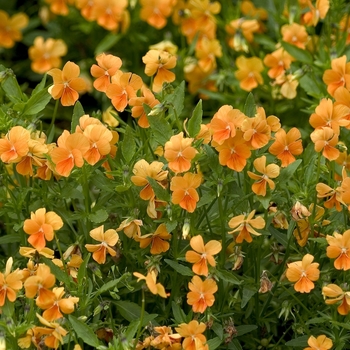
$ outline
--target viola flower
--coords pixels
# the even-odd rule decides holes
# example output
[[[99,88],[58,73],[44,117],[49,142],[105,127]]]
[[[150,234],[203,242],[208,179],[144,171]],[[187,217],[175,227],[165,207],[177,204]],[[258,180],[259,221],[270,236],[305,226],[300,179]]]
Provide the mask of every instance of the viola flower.
[[[166,82],[169,83],[175,81],[175,74],[169,70],[176,66],[177,61],[176,56],[170,54],[169,52],[156,50],[149,50],[146,55],[142,57],[142,60],[145,65],[145,74],[148,76],[154,76],[152,88],[153,92],[160,92],[164,83]]]
[[[168,231],[165,225],[166,224],[160,224],[154,233],[150,233],[142,236],[136,236],[134,237],[135,241],[139,242],[140,244],[140,248],[145,248],[151,245],[150,252],[153,255],[160,254],[169,250],[170,246],[169,242],[166,240],[170,240],[172,236],[171,235]]]
[[[183,138],[183,132],[181,132],[176,135],[171,137],[170,140],[165,143],[164,152],[164,157],[168,162],[168,166],[172,171],[176,173],[180,173],[185,172],[189,170],[191,166],[191,160],[195,157],[198,152],[195,148],[191,146],[194,138]]]
[[[151,178],[155,180],[161,187],[166,188],[168,172],[163,170],[162,169],[164,165],[162,162],[154,161],[150,164],[145,160],[143,159],[135,163],[133,170],[133,175],[130,180],[137,186],[143,187],[140,193],[141,199],[145,200],[149,200],[155,196],[155,194],[147,178]]]
[[[339,270],[342,270],[346,271],[350,269],[350,230],[346,230],[342,235],[336,232],[333,233],[333,236],[327,235],[326,238],[329,245],[327,248],[327,257],[332,259],[336,259],[334,262],[334,267]]]
[[[216,68],[216,57],[222,57],[222,49],[221,45],[219,41],[215,39],[208,39],[207,37],[203,37],[197,42],[196,49],[196,57],[198,60],[197,64],[202,70],[202,71],[206,73],[211,72]]]
[[[176,55],[178,50],[178,46],[177,46],[169,40],[164,40],[156,44],[151,45],[150,44],[149,49],[153,50],[152,49],[160,51],[164,51],[168,52],[172,55]]]
[[[28,242],[35,248],[39,250],[43,249],[46,245],[46,241],[52,241],[54,237],[54,231],[58,230],[63,227],[63,222],[60,216],[58,216],[55,212],[51,211],[47,212],[45,208],[41,208],[31,213],[31,218],[24,221],[23,230],[29,235]]]
[[[151,292],[152,294],[157,295],[157,294],[164,298],[167,298],[167,295],[165,291],[164,286],[160,283],[156,283],[156,279],[157,277],[156,272],[154,270],[147,272],[147,277],[137,272],[134,272],[133,275],[138,278],[138,282],[141,280],[145,280],[148,288]]]
[[[97,241],[102,242],[99,244],[85,244],[85,247],[88,251],[93,253],[92,257],[96,262],[100,264],[104,264],[106,260],[106,255],[107,251],[112,257],[116,256],[116,252],[113,248],[117,243],[119,239],[118,233],[113,229],[109,229],[104,232],[104,225],[102,225],[90,231],[90,237]]]
[[[350,90],[350,62],[347,62],[347,58],[346,55],[341,56],[341,57],[333,59],[331,63],[331,69],[326,70],[323,75],[323,80],[327,87],[327,92],[333,97],[335,92],[339,87],[343,86]]]
[[[288,99],[293,99],[296,97],[297,93],[297,88],[299,84],[296,75],[290,74],[285,75],[284,73],[279,76],[276,79],[272,85],[274,86],[279,84],[280,88],[280,92],[282,96]]]
[[[254,39],[254,33],[258,33],[260,28],[259,22],[255,19],[238,18],[229,22],[225,27],[225,29],[229,36],[228,45],[236,51],[247,51],[247,44],[241,43],[243,37],[247,42],[252,43]]]
[[[321,335],[316,338],[314,336],[310,336],[308,340],[308,343],[309,347],[303,349],[306,350],[328,350],[332,348],[333,344],[332,340],[324,335]]]
[[[295,161],[295,155],[300,155],[303,151],[301,136],[300,132],[296,127],[289,129],[288,133],[282,128],[275,133],[275,140],[273,144],[269,148],[269,152],[277,157],[282,162],[281,167],[286,167]]]
[[[54,250],[53,250],[49,248],[45,247],[41,249],[38,249],[30,247],[20,247],[19,252],[20,255],[31,259],[39,255],[41,255],[49,259],[53,259],[54,257]]]
[[[199,195],[195,189],[199,187],[203,177],[199,174],[189,173],[189,172],[184,174],[184,176],[175,176],[171,179],[170,190],[173,191],[172,196],[172,204],[179,204],[181,208],[186,210],[191,213],[196,209],[196,204],[199,200]]]
[[[150,345],[150,346],[155,348],[156,349],[181,350],[181,346],[180,342],[181,336],[178,334],[173,334],[171,328],[172,327],[160,326],[158,327],[154,327],[153,329],[157,335],[154,339],[151,340]]]
[[[348,315],[350,311],[350,292],[346,292],[341,289],[338,285],[334,284],[328,284],[322,288],[322,294],[324,298],[326,298],[327,297],[331,299],[325,299],[326,304],[329,305],[337,303],[341,301],[341,302],[337,309],[338,313],[344,316]]]
[[[326,16],[329,9],[329,0],[319,0],[315,2],[317,3],[315,7],[311,2],[308,3],[309,7],[309,11],[306,12],[302,17],[302,21],[308,26],[312,26],[316,27],[320,19],[324,19]]]
[[[117,111],[122,112],[126,107],[130,99],[137,97],[136,92],[142,87],[143,83],[141,77],[137,75],[130,72],[124,73],[121,71],[117,71],[115,75],[112,76],[111,80],[111,84],[107,87],[106,94],[108,98],[110,98],[113,105]]]
[[[141,236],[141,231],[140,226],[144,225],[143,224],[142,220],[132,219],[134,218],[129,217],[122,222],[116,230],[118,232],[122,230],[128,238],[133,238]]]
[[[0,47],[7,48],[12,48],[16,42],[22,40],[22,35],[21,30],[25,28],[28,24],[29,20],[28,16],[24,13],[20,13],[14,14],[11,18],[6,11],[0,10]]]
[[[0,307],[3,307],[7,298],[9,302],[14,302],[16,299],[18,291],[22,288],[23,285],[22,280],[24,276],[22,272],[17,268],[15,271],[11,272],[12,267],[13,263],[13,259],[11,256],[7,261],[5,271],[4,273],[0,272]]]
[[[329,160],[334,160],[338,158],[340,153],[336,146],[338,143],[338,134],[334,133],[333,129],[326,127],[322,127],[315,130],[310,134],[311,140],[315,143],[315,152],[321,152],[322,150],[322,155]]]
[[[345,15],[344,15],[339,24],[340,30],[345,33],[346,39],[346,44],[347,46],[350,42],[350,24],[349,15],[347,14]]]
[[[298,47],[301,49],[305,49],[307,43],[309,38],[305,26],[295,23],[291,23],[293,24],[286,24],[281,27],[282,40]]]
[[[167,19],[171,14],[176,3],[176,0],[141,0],[140,3],[141,4],[140,17],[142,20],[147,22],[148,24],[157,29],[162,29],[167,23]]]
[[[110,54],[100,53],[96,58],[98,65],[93,64],[90,70],[92,76],[97,79],[92,83],[96,90],[103,92],[106,92],[107,88],[111,82],[111,76],[115,75],[122,65],[122,60],[118,57]]]
[[[64,16],[68,15],[69,11],[68,3],[69,4],[74,4],[74,0],[46,0],[44,1],[48,4],[50,4],[50,11],[55,14]]]
[[[5,163],[17,163],[21,161],[22,157],[26,156],[29,150],[28,144],[30,139],[30,132],[27,130],[20,126],[16,126],[11,128],[9,132],[2,138],[0,140],[0,156],[1,160]]]
[[[128,5],[128,0],[117,0],[119,1],[111,0],[104,0],[102,1],[98,1],[96,5],[97,6],[96,13],[96,20],[99,25],[107,30],[112,31],[116,33],[121,25],[123,30],[123,27],[127,27],[128,25],[126,18],[126,9]]]
[[[276,50],[270,54],[266,55],[263,62],[266,66],[270,68],[267,73],[268,75],[271,79],[275,79],[285,73],[285,71],[289,69],[291,65],[291,64],[295,59],[286,51],[281,47]]]
[[[216,282],[212,279],[207,279],[204,281],[198,276],[193,276],[192,280],[188,285],[190,291],[187,295],[187,304],[192,306],[193,311],[196,312],[204,313],[207,307],[211,307],[214,304],[215,300],[214,294],[218,289]]]
[[[294,288],[297,292],[304,293],[309,293],[313,288],[314,290],[314,285],[313,281],[317,281],[319,278],[320,272],[318,268],[319,264],[317,263],[312,263],[314,257],[310,254],[306,254],[301,261],[297,261],[292,263],[287,264],[288,268],[287,267],[286,275],[287,279],[291,282],[297,282],[294,284]]]
[[[323,204],[325,208],[332,209],[334,206],[339,213],[342,209],[341,204],[342,200],[341,197],[341,192],[336,189],[334,189],[327,185],[323,183],[319,183],[316,185],[317,197],[318,198],[328,198]]]
[[[272,191],[275,187],[275,185],[271,178],[275,178],[279,176],[280,170],[279,166],[275,164],[270,164],[266,166],[266,156],[262,156],[254,160],[253,164],[255,168],[258,172],[263,175],[258,175],[249,171],[247,173],[250,178],[256,180],[252,186],[252,191],[256,194],[262,196],[266,196],[266,189],[267,183]]]
[[[188,350],[209,350],[209,345],[205,344],[207,340],[204,334],[206,327],[205,323],[201,322],[200,324],[197,320],[191,320],[188,324],[184,323],[179,324],[175,329],[184,339],[182,343],[182,348]]]
[[[75,104],[79,97],[79,92],[85,91],[87,86],[85,80],[79,76],[80,72],[80,69],[78,65],[70,61],[68,61],[64,66],[62,70],[55,68],[51,69],[46,73],[53,77],[53,84],[48,90],[51,95],[55,100],[60,99],[63,106],[71,106]]]
[[[88,21],[92,21],[96,20],[99,9],[100,1],[98,0],[75,0],[75,6],[79,9],[82,16]]]
[[[346,168],[344,167],[343,166],[342,173],[342,178],[341,185],[338,187],[337,187],[336,191],[339,191],[341,194],[341,199],[343,204],[350,204],[350,177],[347,176]]]
[[[228,223],[229,227],[233,229],[233,230],[227,233],[231,234],[236,232],[240,232],[239,233],[235,240],[237,244],[238,243],[242,243],[245,239],[249,244],[252,240],[251,234],[257,236],[262,235],[254,229],[263,229],[265,226],[265,220],[260,216],[253,219],[255,213],[255,209],[247,215],[242,214],[234,217]]]
[[[185,257],[187,261],[193,264],[192,269],[195,274],[200,275],[208,276],[209,271],[208,270],[208,264],[214,267],[216,266],[216,262],[213,256],[217,254],[221,251],[222,247],[220,241],[212,240],[205,244],[201,235],[193,236],[190,241],[190,245],[194,250],[187,251]]]
[[[338,87],[334,93],[334,100],[335,98],[334,106],[340,106],[343,108],[345,108],[344,111],[347,114],[342,118],[348,121],[350,121],[350,91],[345,88],[346,87],[341,86],[339,87]],[[350,128],[349,124],[345,126],[348,130]]]
[[[245,56],[239,56],[236,60],[236,65],[238,69],[235,73],[235,77],[240,81],[240,87],[244,90],[249,92],[255,88],[259,85],[263,84],[263,78],[260,73],[263,71],[264,67],[261,59],[257,57],[246,58]]]

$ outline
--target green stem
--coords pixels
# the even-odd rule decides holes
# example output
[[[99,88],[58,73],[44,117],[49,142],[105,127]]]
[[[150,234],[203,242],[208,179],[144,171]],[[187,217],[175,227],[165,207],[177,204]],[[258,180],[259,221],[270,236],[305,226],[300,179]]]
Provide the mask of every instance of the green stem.
[[[314,226],[316,213],[317,205],[317,191],[315,191],[315,193],[313,203],[313,208],[312,213],[310,217],[311,232],[310,235],[312,238],[314,235],[314,231],[315,227]],[[320,181],[319,180],[320,174],[321,153],[319,153],[317,161],[317,165],[316,182]]]
[[[86,219],[86,223],[85,227],[86,227],[85,233],[86,239],[87,241],[89,238],[89,233],[91,230],[91,225],[90,221],[88,217],[91,212],[90,194],[87,170],[87,166],[85,163],[82,170],[83,174],[83,186],[84,200]]]
[[[63,264],[64,270],[67,275],[68,277],[69,275],[66,264],[63,257],[63,253],[60,245],[58,237],[57,238],[57,234],[55,231],[54,236],[55,234],[55,239],[56,243],[60,256],[61,259]]]
[[[224,267],[226,259],[226,240],[225,217],[222,204],[222,196],[218,197],[219,218],[221,227],[222,247],[220,254],[221,263],[222,267]]]
[[[135,350],[141,333],[142,325],[144,317],[145,309],[145,292],[143,287],[142,289],[142,301],[140,318],[140,322],[138,328],[136,337],[133,350],[134,349]]]
[[[54,134],[52,130],[54,127],[54,125],[57,114],[58,107],[59,103],[59,99],[57,99],[55,105],[53,114],[50,125],[48,129],[48,133],[47,135],[48,139],[47,142],[48,144],[52,142]]]

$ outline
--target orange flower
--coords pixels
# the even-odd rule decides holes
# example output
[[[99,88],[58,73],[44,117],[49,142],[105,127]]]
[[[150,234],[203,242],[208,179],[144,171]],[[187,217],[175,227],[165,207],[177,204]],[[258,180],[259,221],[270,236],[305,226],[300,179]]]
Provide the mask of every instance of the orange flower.
[[[68,15],[69,11],[68,4],[73,4],[74,2],[74,0],[45,0],[46,3],[50,4],[50,8],[51,12],[55,14],[64,16]]]
[[[124,23],[125,19],[126,9],[128,5],[128,0],[117,0],[119,1],[111,0],[98,0],[96,6],[96,20],[99,25],[108,30],[114,32],[118,31],[120,25],[128,25]]]
[[[326,299],[325,302],[327,305],[334,304],[340,301],[342,303],[338,306],[337,310],[339,314],[344,315],[344,316],[349,314],[350,310],[350,292],[344,292],[338,285],[334,284],[328,284],[322,288],[322,293],[324,298],[328,297],[333,299]]]
[[[272,191],[275,187],[275,185],[271,178],[275,178],[279,175],[280,169],[276,164],[270,164],[266,166],[266,156],[262,156],[256,159],[253,162],[255,169],[263,175],[258,175],[249,171],[247,173],[250,178],[256,180],[252,186],[252,189],[255,194],[262,196],[266,196],[266,189],[267,183]]]
[[[156,92],[160,92],[162,88],[163,83],[167,82],[171,82],[175,80],[175,74],[169,70],[176,66],[176,56],[172,55],[168,51],[153,50],[149,50],[146,55],[142,57],[142,60],[145,65],[145,73],[147,76],[151,76],[155,75],[153,81],[152,90]]]
[[[137,272],[134,272],[133,275],[138,278],[138,282],[141,280],[145,280],[148,288],[151,292],[152,294],[157,295],[157,294],[164,298],[168,297],[167,296],[164,287],[161,283],[156,283],[156,280],[157,276],[154,270],[153,270],[149,272],[148,271],[147,276],[145,276]]]
[[[119,239],[118,233],[113,229],[109,229],[104,232],[104,224],[90,231],[90,236],[95,240],[102,243],[94,245],[92,244],[85,244],[85,247],[88,251],[93,253],[92,257],[96,262],[100,264],[104,264],[106,260],[106,255],[107,251],[112,257],[116,256],[116,252],[113,248],[117,243]]]
[[[212,143],[215,148],[219,153],[219,161],[221,165],[225,165],[231,169],[238,172],[242,171],[246,164],[248,159],[251,155],[250,148],[246,141],[243,137],[243,133],[237,129],[235,137],[231,137],[227,139],[220,145],[216,145],[212,141]]]
[[[341,86],[336,89],[334,96],[335,101],[334,106],[341,106],[346,109],[344,110],[346,114],[343,118],[344,119],[348,121],[350,121],[350,91],[345,88],[346,87]],[[350,127],[349,123],[346,127],[348,130]]]
[[[137,162],[136,162],[134,166],[133,171],[134,176],[131,177],[131,181],[137,186],[143,187],[140,193],[141,199],[145,200],[149,200],[155,196],[155,194],[147,178],[149,177],[155,180],[161,187],[166,188],[168,172],[163,170],[162,169],[164,165],[162,162],[154,161],[150,164],[145,160],[143,159]]]
[[[148,89],[144,86],[141,88],[142,96],[140,97],[136,97],[129,100],[129,106],[132,106],[131,113],[132,117],[134,118],[138,118],[137,121],[139,126],[143,128],[148,128],[150,125],[143,105],[145,104],[152,108],[161,103],[160,102],[159,100],[155,98],[154,94]]]
[[[201,275],[208,276],[208,264],[214,267],[216,266],[216,262],[213,255],[217,254],[221,251],[222,247],[220,242],[215,240],[210,241],[204,245],[203,239],[201,235],[193,236],[190,241],[190,245],[194,250],[187,251],[185,257],[187,261],[193,264],[192,269],[195,274]]]
[[[342,172],[342,180],[341,185],[335,190],[341,193],[341,200],[343,204],[350,204],[350,177],[347,176],[347,173],[345,167],[343,167]]]
[[[49,92],[55,100],[60,99],[63,106],[70,106],[75,104],[79,97],[78,93],[86,90],[86,81],[82,78],[78,77],[80,73],[80,69],[78,65],[72,62],[68,61],[64,66],[62,70],[55,68],[51,69],[46,73],[53,77],[53,85],[49,88]]]
[[[195,148],[191,146],[194,138],[183,138],[183,132],[181,132],[176,135],[171,137],[170,140],[165,143],[164,154],[165,159],[168,161],[168,166],[173,172],[177,173],[181,173],[189,170],[191,166],[191,160],[195,157],[198,152]]]
[[[286,273],[287,279],[291,282],[297,282],[294,284],[294,288],[297,292],[304,293],[309,293],[314,287],[313,281],[317,281],[319,278],[320,272],[318,268],[319,264],[317,263],[312,263],[314,257],[310,254],[306,254],[301,261],[297,261],[292,263],[287,264],[288,266]]]
[[[203,177],[199,174],[189,173],[185,173],[184,176],[176,176],[171,179],[170,190],[173,191],[172,196],[172,204],[179,204],[181,208],[186,210],[191,213],[196,209],[196,204],[199,200],[199,195],[195,189],[199,187]]]
[[[111,76],[115,75],[122,65],[122,60],[118,57],[110,54],[100,53],[96,58],[98,65],[93,64],[90,70],[92,76],[96,79],[93,84],[96,90],[103,92],[106,92],[107,88],[110,84]]]
[[[251,234],[257,236],[262,235],[254,229],[263,229],[265,226],[265,220],[260,216],[254,219],[253,218],[255,214],[255,209],[247,215],[239,215],[232,218],[228,223],[229,227],[233,229],[232,231],[228,232],[229,233],[239,232],[238,236],[235,238],[236,243],[242,243],[245,239],[249,244],[252,240]]]
[[[140,14],[140,18],[145,21],[150,25],[157,29],[162,29],[167,23],[167,19],[171,14],[176,3],[176,0],[140,0],[141,7]]]
[[[275,82],[272,84],[273,86],[278,85],[280,86],[280,92],[282,96],[288,99],[293,99],[296,97],[297,93],[297,88],[299,84],[296,75],[290,74],[285,75],[284,73],[282,74],[276,78]]]
[[[258,32],[260,28],[259,22],[255,19],[238,18],[238,19],[230,21],[225,27],[226,31],[230,36],[228,43],[230,47],[237,51],[241,51],[243,47],[238,46],[239,39],[242,35],[249,43],[253,42],[254,38],[254,33]],[[242,50],[247,51],[245,49]]]
[[[202,71],[206,73],[211,72],[216,68],[216,57],[222,57],[222,49],[221,45],[219,41],[215,39],[208,39],[207,37],[203,37],[197,42],[196,49],[196,57],[198,60],[198,65],[202,70]]]
[[[323,80],[327,87],[327,92],[333,97],[335,92],[339,87],[344,86],[350,91],[350,62],[347,62],[347,58],[345,54],[343,56],[333,59],[331,63],[331,69],[326,70],[323,75]]]
[[[53,163],[55,164],[55,171],[60,175],[65,177],[69,176],[74,166],[82,167],[84,163],[83,157],[90,148],[90,143],[88,139],[82,134],[78,133],[70,134],[66,129],[57,140],[58,147],[54,148],[49,154]]]
[[[23,13],[19,13],[15,14],[11,17],[9,17],[8,13],[0,9],[0,47],[8,48],[12,48],[16,41],[21,41],[22,37],[21,30],[28,25],[29,19],[27,15]]]
[[[305,350],[327,350],[332,348],[333,344],[332,340],[324,335],[321,335],[317,337],[317,340],[314,336],[310,336],[310,337],[308,340],[308,345],[311,346],[303,349]]]
[[[300,131],[294,127],[287,132],[283,129],[278,130],[275,134],[275,141],[269,148],[269,152],[277,157],[282,162],[281,167],[286,167],[295,161],[295,155],[300,155],[303,151],[301,136]]]
[[[22,280],[24,276],[22,272],[17,268],[15,271],[11,272],[13,262],[13,258],[11,256],[7,261],[5,271],[4,273],[0,272],[0,307],[4,306],[6,298],[11,302],[15,301],[17,296],[17,292],[21,289],[23,285]]]
[[[52,241],[54,237],[54,231],[58,230],[63,226],[63,222],[61,218],[56,213],[52,211],[46,212],[46,208],[41,208],[37,210],[36,209],[35,213],[31,212],[31,219],[27,219],[24,221],[23,230],[29,235],[28,242],[35,248],[39,250],[43,249],[46,245],[46,241]]]
[[[193,311],[196,312],[204,313],[207,307],[211,307],[214,303],[215,299],[214,294],[218,289],[216,282],[212,279],[207,279],[204,281],[198,276],[194,276],[191,281],[188,285],[190,291],[187,295],[187,304],[192,306]]]
[[[142,220],[133,219],[132,217],[125,219],[119,226],[116,230],[118,232],[122,230],[128,238],[133,238],[141,236],[141,232],[140,228],[143,224]]]
[[[260,73],[263,71],[264,67],[261,58],[255,57],[247,58],[243,56],[239,56],[236,60],[236,64],[238,69],[235,73],[235,77],[240,81],[240,87],[246,91],[250,91],[255,88],[259,85],[263,84],[263,78]]]
[[[151,341],[150,346],[156,348],[154,349],[175,350],[181,350],[181,343],[180,345],[181,336],[178,334],[172,334],[172,332],[171,327],[161,326],[153,328],[155,332],[160,335],[157,336]]]
[[[322,155],[329,160],[334,160],[338,158],[340,153],[336,146],[338,143],[338,134],[334,133],[332,129],[328,127],[322,127],[317,129],[312,132],[310,136],[315,145],[316,152],[321,152],[322,150]]]
[[[335,206],[337,211],[339,212],[342,210],[341,205],[342,200],[341,197],[341,192],[336,189],[334,189],[327,185],[323,183],[319,183],[316,185],[317,197],[318,198],[325,198],[329,197],[323,204],[325,208],[331,209]]]
[[[54,257],[54,252],[52,249],[45,247],[41,249],[38,249],[30,247],[20,247],[19,252],[19,254],[23,256],[31,259],[35,256],[41,255],[49,259],[53,259]]]
[[[159,254],[160,254],[169,250],[170,246],[169,242],[165,240],[170,240],[172,236],[171,235],[168,231],[165,225],[166,224],[160,224],[154,233],[150,233],[142,236],[136,236],[134,237],[135,241],[139,242],[140,244],[140,248],[145,248],[150,245],[151,245],[150,253],[154,255]]]
[[[115,75],[110,79],[112,80],[111,84],[107,87],[106,94],[111,100],[112,103],[116,110],[120,112],[124,111],[128,103],[129,99],[136,97],[136,92],[142,87],[143,83],[141,77],[137,75],[130,72],[124,73],[121,71],[117,71]]]
[[[349,18],[350,18],[348,14],[345,14],[343,18],[341,20],[339,24],[340,29],[343,33],[344,32],[346,39],[346,45],[349,45],[350,41],[350,22]]]
[[[209,346],[206,344],[206,338],[203,334],[206,329],[206,325],[202,322],[200,323],[196,320],[191,320],[188,324],[184,323],[179,324],[179,326],[175,328],[176,330],[184,339],[182,343],[182,348],[185,350],[209,350]]]
[[[343,270],[345,271],[350,269],[350,230],[346,230],[342,235],[336,232],[333,233],[333,236],[327,235],[326,238],[329,245],[327,248],[327,256],[332,259],[336,259],[334,262],[334,267],[339,270]]]
[[[23,157],[27,155],[29,148],[28,144],[30,139],[30,132],[22,127],[20,126],[14,126],[5,136],[5,137],[0,139],[0,156],[2,161],[6,163],[18,163]]]
[[[320,19],[324,19],[326,16],[329,9],[329,0],[317,0],[316,2],[316,6],[313,6],[313,5],[310,0],[308,4],[310,9],[310,10],[303,15],[302,19],[304,23],[308,26],[312,26],[310,25],[316,26],[318,23]]]
[[[305,49],[306,44],[308,40],[308,34],[305,27],[302,25],[295,23],[291,23],[293,24],[286,24],[281,27],[282,40],[286,42],[296,46],[302,49]]]
[[[96,20],[97,13],[99,9],[100,0],[75,0],[75,6],[79,9],[81,14],[85,19],[89,21],[93,21]]]
[[[284,74],[285,70],[289,69],[291,64],[291,62],[295,60],[292,56],[281,47],[276,50],[270,54],[267,54],[263,61],[266,66],[270,68],[268,72],[267,71],[268,76],[272,79],[276,79],[280,75]]]

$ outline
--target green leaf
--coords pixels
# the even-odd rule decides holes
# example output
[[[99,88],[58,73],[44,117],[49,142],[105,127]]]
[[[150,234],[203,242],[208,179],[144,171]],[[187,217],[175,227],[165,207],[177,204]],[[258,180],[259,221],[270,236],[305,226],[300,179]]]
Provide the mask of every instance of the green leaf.
[[[165,119],[163,115],[159,115],[149,116],[148,114],[148,119],[154,138],[158,143],[158,144],[163,145],[169,140],[173,133],[172,134],[172,129],[170,125]]]
[[[160,186],[156,180],[150,177],[146,177],[149,182],[151,186],[154,191],[156,198],[168,202],[170,201],[170,195],[167,190]]]
[[[96,335],[90,327],[85,323],[81,321],[75,317],[71,315],[68,315],[68,318],[71,324],[73,329],[79,338],[83,340],[83,342],[93,347],[97,347],[101,344],[100,343]]]
[[[241,308],[244,308],[249,301],[257,292],[257,291],[256,287],[250,286],[246,286],[245,288],[244,286],[242,293]]]
[[[9,234],[11,235],[7,235],[0,237],[0,244],[4,244],[15,243],[20,242],[21,238],[22,237],[18,234]]]
[[[310,64],[314,63],[313,62],[313,58],[311,54],[307,51],[299,48],[296,46],[289,43],[285,42],[282,41],[282,47],[291,55],[297,60],[303,63]]]
[[[164,259],[165,262],[181,275],[184,276],[188,276],[192,277],[194,274],[191,269],[186,266],[180,264],[175,261],[167,259]]]
[[[71,283],[71,278],[67,275],[65,271],[62,270],[49,259],[45,258],[43,258],[45,264],[49,266],[52,274],[54,274],[58,281],[62,282],[66,285],[69,286]]]
[[[26,102],[22,113],[25,115],[32,115],[36,114],[40,112],[44,109],[51,99],[51,96],[46,89],[38,92],[32,95],[27,102]]]
[[[173,231],[174,231],[178,224],[178,222],[176,221],[168,221],[165,223],[166,227],[166,228],[169,233]]]
[[[215,274],[221,279],[228,283],[238,285],[242,283],[244,281],[238,279],[233,272],[225,271],[227,270],[221,270],[217,269]]]
[[[4,91],[6,95],[10,100],[11,102],[15,103],[24,102],[28,99],[26,97],[23,93],[20,87],[13,71],[10,69],[5,68],[3,65],[0,65],[0,78],[1,86]]]
[[[45,89],[47,91],[46,85],[47,75],[46,73],[45,73],[40,83],[36,86],[32,92],[31,96],[32,95],[33,96],[41,91]]]
[[[268,228],[271,234],[276,240],[279,243],[284,247],[286,248],[288,245],[288,239],[286,234],[284,234],[277,230],[271,225],[270,224],[269,228]]]
[[[305,335],[300,337],[299,337],[295,339],[289,341],[285,343],[285,346],[295,346],[302,347],[307,346],[307,341],[309,337],[310,336]]]
[[[99,42],[99,43],[95,49],[95,53],[96,57],[97,55],[107,51],[114,46],[115,46],[120,39],[122,35],[111,33],[107,35]]]
[[[135,320],[130,323],[125,333],[125,335],[126,339],[130,342],[132,341],[138,329],[139,325],[139,320]]]
[[[188,132],[190,136],[191,137],[195,137],[199,133],[201,124],[202,122],[203,109],[202,108],[202,100],[200,99],[195,108],[193,111],[191,118],[189,119],[188,126]]]
[[[238,337],[247,333],[251,332],[259,327],[256,325],[241,325],[236,327],[237,333],[237,337]]]
[[[323,91],[320,87],[313,73],[312,72],[308,72],[302,76],[299,80],[300,85],[303,90],[309,95],[318,99],[321,99],[326,93],[326,91]]]
[[[176,302],[172,301],[172,310],[175,321],[178,324],[186,322],[186,316],[184,312]]]
[[[249,93],[244,106],[244,114],[249,117],[254,117],[256,113],[256,106],[254,97],[252,93],[251,92]]]
[[[232,350],[242,350],[242,348],[239,341],[237,340],[239,339],[233,339],[230,343],[228,348]]]
[[[109,214],[108,213],[105,209],[100,209],[90,214],[89,217],[90,220],[95,223],[100,223],[105,222],[108,218]]]
[[[165,98],[165,102],[168,102],[174,109],[178,117],[179,117],[184,107],[184,103],[185,85],[185,81],[182,81],[178,87],[170,94]]]
[[[131,322],[137,320],[139,320],[141,315],[141,307],[135,303],[127,301],[114,301],[115,304],[118,310],[122,317],[124,317],[127,321]],[[143,326],[147,325],[147,324],[158,316],[157,314],[148,314],[145,310],[142,325]]]
[[[219,340],[221,339],[217,337],[214,338],[209,340],[205,343],[209,346],[209,350],[214,350],[216,349],[221,345],[222,341],[223,340]]]
[[[135,154],[136,149],[136,145],[134,137],[135,137],[132,132],[132,129],[128,126],[127,125],[124,135],[123,140],[121,144],[121,150],[124,158],[127,163],[131,163],[130,162]]]
[[[283,184],[284,183],[293,176],[293,175],[299,166],[302,162],[302,159],[298,159],[285,168],[282,169],[278,178],[279,183]]]
[[[79,290],[83,285],[83,281],[85,277],[86,273],[87,265],[91,256],[90,252],[86,257],[83,262],[80,266],[78,270],[78,275],[77,275]]]
[[[317,318],[313,318],[307,321],[305,324],[316,324],[321,323],[325,324],[327,322],[332,322],[332,319],[329,317],[315,317]]]
[[[131,275],[130,273],[124,273],[120,278],[113,280],[110,281],[106,283],[95,293],[94,298],[95,298],[101,294],[106,292],[110,290],[115,288],[120,283],[124,280],[129,279]]]
[[[79,125],[79,121],[80,117],[84,115],[85,113],[80,101],[77,101],[74,106],[72,118],[71,127],[71,133],[74,133],[77,125]]]

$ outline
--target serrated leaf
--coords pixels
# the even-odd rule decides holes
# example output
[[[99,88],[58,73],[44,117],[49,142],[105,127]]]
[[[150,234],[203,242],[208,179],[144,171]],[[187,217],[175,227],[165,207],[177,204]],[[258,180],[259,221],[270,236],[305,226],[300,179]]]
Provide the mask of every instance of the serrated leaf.
[[[237,337],[238,337],[247,333],[251,332],[259,327],[256,325],[241,325],[236,327],[237,333]]]
[[[221,340],[217,337],[214,338],[209,340],[205,343],[209,346],[209,350],[214,350],[216,349],[221,345],[222,341],[223,340]]]
[[[282,47],[292,56],[298,61],[303,62],[301,63],[312,64],[313,62],[313,58],[311,54],[307,51],[299,48],[296,46],[289,43],[285,42],[282,41]]]
[[[121,150],[124,158],[127,163],[130,163],[135,154],[136,149],[136,145],[133,133],[132,134],[132,129],[128,126],[127,125],[124,135],[123,140],[121,144]]]
[[[170,200],[170,195],[167,190],[160,186],[156,180],[150,177],[146,177],[149,182],[155,194],[156,198],[164,201],[169,202]]]
[[[105,209],[100,209],[90,214],[89,217],[90,220],[95,223],[100,223],[105,222],[108,218],[109,214],[108,213]]]
[[[278,181],[283,184],[290,178],[291,178],[299,166],[302,162],[302,159],[298,159],[285,168],[282,169],[278,178]]]
[[[221,270],[217,269],[216,271],[216,275],[221,279],[229,283],[233,284],[238,285],[242,283],[242,281],[237,278],[234,274],[234,272],[230,272],[225,270]]]
[[[7,235],[0,237],[0,244],[4,244],[15,243],[20,242],[21,238],[22,237],[18,234],[11,234]]]
[[[71,133],[74,133],[77,125],[79,125],[79,121],[80,117],[84,115],[85,113],[80,101],[77,101],[74,106],[72,118],[71,125]]]
[[[141,315],[141,307],[135,303],[127,301],[115,301],[114,303],[122,317],[124,317],[127,321],[131,322],[137,320],[139,320]],[[143,326],[147,325],[147,324],[158,316],[157,314],[148,314],[145,310],[142,325]]]
[[[289,341],[285,343],[285,346],[295,346],[302,347],[307,346],[307,341],[309,337],[310,336],[305,335],[300,337],[299,337],[295,339]]]
[[[47,89],[46,86],[47,74],[45,73],[41,81],[34,89],[35,90],[33,90],[31,95],[33,96],[38,93],[44,89],[48,90]]]
[[[165,119],[162,115],[156,115],[152,116],[148,116],[148,120],[150,124],[150,127],[152,131],[154,138],[158,143],[158,144],[163,145],[171,138],[172,134],[172,129],[170,125]]]
[[[188,126],[188,132],[190,137],[195,137],[199,133],[202,121],[203,110],[202,107],[202,100],[200,99],[193,111],[191,118],[189,119]]]
[[[184,276],[188,276],[192,277],[194,274],[191,269],[186,266],[180,264],[175,261],[167,259],[164,259],[165,262],[181,275]]]
[[[51,99],[51,96],[46,89],[39,92],[38,92],[30,97],[28,101],[26,102],[22,113],[25,115],[33,115],[38,113],[44,109]]]
[[[79,338],[81,339],[87,344],[94,347],[99,347],[100,343],[96,335],[93,331],[89,326],[72,315],[68,315],[68,318],[71,324],[73,329]]]
[[[247,97],[246,102],[245,100],[244,110],[244,114],[249,117],[254,117],[256,113],[256,106],[254,97],[252,93],[250,92]]]

